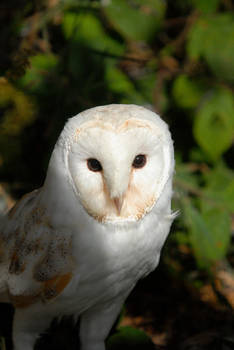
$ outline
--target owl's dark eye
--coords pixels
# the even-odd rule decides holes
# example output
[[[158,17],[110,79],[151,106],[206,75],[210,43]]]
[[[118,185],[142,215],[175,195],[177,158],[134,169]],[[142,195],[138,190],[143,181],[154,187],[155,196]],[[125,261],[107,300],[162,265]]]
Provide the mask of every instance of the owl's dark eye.
[[[136,156],[132,164],[133,167],[136,168],[141,168],[145,166],[146,162],[146,156],[141,154],[140,154]]]
[[[87,161],[87,163],[88,169],[94,172],[98,172],[102,171],[102,166],[100,162],[96,159],[92,158],[89,158]]]

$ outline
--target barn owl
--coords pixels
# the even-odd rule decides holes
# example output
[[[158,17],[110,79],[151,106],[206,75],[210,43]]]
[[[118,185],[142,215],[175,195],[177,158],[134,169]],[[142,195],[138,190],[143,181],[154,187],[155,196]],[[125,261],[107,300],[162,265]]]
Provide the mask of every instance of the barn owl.
[[[14,350],[32,350],[38,336],[46,330],[54,318],[71,315],[80,320],[79,336],[82,350],[104,350],[106,338],[121,309],[126,298],[139,280],[155,269],[159,261],[160,252],[175,216],[171,211],[172,181],[174,166],[173,144],[167,125],[157,114],[140,106],[115,104],[89,109],[68,120],[53,150],[44,184],[41,188],[25,195],[7,214],[1,222],[0,229],[0,289],[1,301],[13,303],[15,310],[13,325]]]

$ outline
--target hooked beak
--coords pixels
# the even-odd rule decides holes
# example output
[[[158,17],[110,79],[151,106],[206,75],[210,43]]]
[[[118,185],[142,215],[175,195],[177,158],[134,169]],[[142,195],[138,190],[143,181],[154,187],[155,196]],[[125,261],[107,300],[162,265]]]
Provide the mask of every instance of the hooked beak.
[[[113,201],[117,210],[118,215],[122,214],[121,213],[122,205],[123,207],[124,197],[122,196],[118,197],[115,197],[114,196]]]

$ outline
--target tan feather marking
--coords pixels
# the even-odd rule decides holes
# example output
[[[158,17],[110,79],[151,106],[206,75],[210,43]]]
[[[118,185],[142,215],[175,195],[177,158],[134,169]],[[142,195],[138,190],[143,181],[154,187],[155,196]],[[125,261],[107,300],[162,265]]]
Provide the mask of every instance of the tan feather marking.
[[[30,220],[32,220],[32,223],[36,225],[40,225],[42,223],[47,223],[48,221],[48,220],[45,216],[46,209],[40,206],[41,207],[36,206],[38,207],[33,208],[29,215]]]
[[[11,261],[9,269],[9,271],[11,274],[15,274],[18,275],[25,271],[26,266],[25,262],[22,262],[22,259],[20,259],[16,251],[14,251],[12,257],[11,256]]]
[[[147,128],[152,129],[152,128],[149,122],[138,120],[133,118],[128,120],[127,120],[123,123],[117,128],[117,132],[123,132],[130,128]]]
[[[39,251],[43,252],[44,248],[44,247],[40,239],[40,238],[29,240],[28,240],[24,237],[27,235],[23,234],[25,235],[20,239],[16,239],[16,240],[12,253],[10,262],[9,273],[18,275],[24,272],[27,264],[27,257],[34,254],[37,255]]]
[[[107,215],[99,215],[93,212],[87,208],[86,209],[87,213],[96,220],[101,223],[105,223],[107,219]]]
[[[127,216],[133,215],[135,216],[137,220],[139,220],[144,217],[147,212],[151,209],[155,202],[156,201],[155,196],[150,193],[143,193],[143,197],[142,194],[134,187],[136,186],[132,186],[128,191],[126,195],[126,197],[122,213],[121,214],[125,217],[129,217]]]
[[[44,247],[40,239],[41,238],[37,238],[36,240],[29,242],[29,245],[28,243],[26,253],[27,255],[32,254],[38,254],[39,251],[43,252],[44,248]]]
[[[24,308],[28,307],[37,302],[40,300],[40,291],[38,294],[30,295],[14,295],[10,294],[10,299],[15,308]]]
[[[134,170],[132,170],[130,174],[128,188],[124,198],[123,206],[122,206],[120,218],[124,218],[135,217],[136,220],[140,220],[150,209],[154,204],[156,200],[155,196],[150,193],[145,193],[147,192],[138,189],[133,183]],[[116,213],[116,209],[112,199],[110,199],[107,187],[106,188],[105,183],[103,179],[104,184],[103,189],[106,198],[108,211],[110,212],[110,216]],[[108,214],[100,218],[102,222],[106,222],[105,221],[108,216]],[[111,204],[109,203],[111,200]]]
[[[39,259],[34,266],[33,271],[33,278],[38,282],[45,282],[50,280],[54,278],[54,276],[63,275],[67,274],[68,271],[72,271],[74,267],[74,260],[72,254],[72,238],[63,236],[63,237],[54,236],[54,239],[50,242],[46,248],[45,253],[40,255]]]
[[[92,211],[88,205],[84,201],[83,204],[89,215],[99,222],[104,223],[108,221],[114,221],[120,219],[128,219],[139,220],[145,216],[150,210],[153,206],[156,201],[156,197],[150,192],[145,191],[147,190],[137,188],[133,183],[133,176],[134,170],[132,170],[130,174],[129,185],[124,197],[124,200],[120,215],[118,215],[117,209],[114,203],[113,199],[111,199],[104,177],[102,176],[103,181],[103,185],[101,189],[97,195],[103,194],[103,205],[100,212],[96,212]]]
[[[45,248],[42,241],[40,237],[34,238],[36,235],[38,225],[42,224],[44,221],[44,225],[52,228],[47,217],[42,215],[44,215],[45,209],[43,208],[36,207],[28,214],[28,218],[23,231],[22,229],[20,237],[17,230],[16,230],[14,235],[16,239],[11,257],[11,260],[9,269],[9,273],[18,275],[24,272],[27,264],[27,257],[34,254],[37,255],[41,251],[42,253]],[[32,227],[35,228],[33,231]]]
[[[57,297],[63,291],[70,281],[72,277],[72,273],[70,271],[69,273],[59,276],[55,277],[48,281],[44,282],[42,288],[40,288],[38,292],[34,294],[30,295],[15,295],[9,294],[10,298],[11,301],[15,308],[26,308],[40,301],[47,302]]]
[[[79,128],[78,127],[75,131],[75,140],[76,142],[78,138],[82,132],[88,130],[86,129],[95,128],[100,128],[100,129],[114,132],[119,133],[124,132],[129,129],[132,128],[146,128],[151,129],[156,126],[151,123],[147,121],[144,121],[133,118],[132,118],[122,122],[123,121],[114,120],[115,123],[111,123],[103,120],[99,120],[89,121],[85,123]]]
[[[156,201],[155,196],[150,193],[143,193],[143,198],[141,193],[131,182],[125,195],[123,206],[121,210],[121,214],[119,217],[113,200],[110,199],[108,191],[104,185],[103,189],[103,193],[105,197],[105,206],[103,206],[102,211],[105,214],[100,214],[92,212],[88,206],[84,205],[89,215],[99,222],[104,223],[110,220],[121,219],[126,219],[130,218],[138,221],[144,217],[146,213],[150,211]]]
[[[57,276],[45,282],[44,281],[44,286],[42,296],[43,300],[46,301],[52,299],[53,299],[59,295],[69,283],[72,277],[72,273],[70,271],[69,273],[59,276]]]

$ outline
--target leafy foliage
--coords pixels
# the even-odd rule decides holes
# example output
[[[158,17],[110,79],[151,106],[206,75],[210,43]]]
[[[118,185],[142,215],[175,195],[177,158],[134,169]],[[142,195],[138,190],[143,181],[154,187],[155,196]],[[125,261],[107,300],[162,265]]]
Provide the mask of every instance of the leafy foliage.
[[[193,205],[189,200],[184,207],[184,211],[185,221],[190,233],[190,241],[194,251],[195,256],[197,260],[199,267],[209,267],[213,263],[218,260],[222,259],[226,254],[230,241],[230,219],[228,213],[218,208],[212,208],[206,205],[204,211],[199,212]]]
[[[109,2],[109,4],[104,9],[108,19],[117,31],[125,38],[131,40],[141,40],[146,42],[151,41],[154,39],[156,32],[160,29],[164,15],[165,11],[165,2],[161,0],[145,0],[143,4],[141,0],[130,1],[120,0],[114,0]]]
[[[234,79],[234,74],[232,58],[234,54],[234,45],[233,41],[234,29],[233,15],[229,13],[223,13],[210,16],[201,16],[194,25],[189,36],[188,47],[189,56],[196,59],[203,57],[214,75],[219,80],[225,80],[228,82],[233,83]]]
[[[108,339],[107,344],[107,350],[117,350],[123,348],[127,350],[138,350],[136,349],[142,350],[140,349],[152,350],[155,348],[152,342],[148,336],[142,331],[128,326],[124,326],[126,327],[120,327],[115,334],[114,334]]]
[[[194,128],[194,136],[200,146],[207,154],[211,160],[218,160],[222,154],[231,147],[233,141],[234,119],[233,117],[234,113],[234,103],[232,94],[230,90],[221,87],[210,92],[210,96],[207,96],[195,115]]]
[[[6,49],[1,57],[0,104],[1,113],[0,126],[0,180],[12,183],[12,190],[18,189],[20,194],[42,183],[52,147],[66,119],[89,107],[111,103],[134,103],[144,105],[159,112],[169,124],[175,143],[177,161],[174,208],[180,210],[180,216],[174,226],[175,233],[168,242],[168,247],[176,245],[178,252],[183,244],[189,249],[197,268],[213,273],[218,262],[226,259],[233,249],[231,240],[233,227],[234,199],[233,147],[234,131],[234,36],[233,5],[230,1],[212,0],[175,1],[151,0],[107,0],[97,1],[81,0],[25,1],[21,2],[21,11],[7,7],[2,22],[7,28],[2,33],[2,42]],[[13,18],[9,29],[6,25],[11,14]]]

